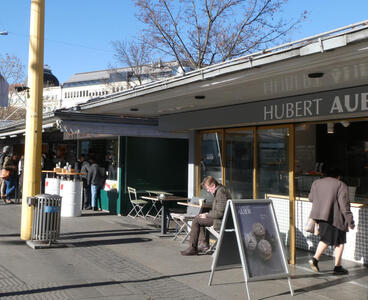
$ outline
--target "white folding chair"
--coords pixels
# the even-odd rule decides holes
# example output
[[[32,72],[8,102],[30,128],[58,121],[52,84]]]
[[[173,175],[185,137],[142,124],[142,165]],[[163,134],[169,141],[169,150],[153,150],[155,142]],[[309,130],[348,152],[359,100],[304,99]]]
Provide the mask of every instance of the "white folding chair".
[[[143,209],[148,203],[149,202],[142,199],[138,199],[137,196],[136,189],[131,187],[127,187],[129,197],[132,208],[130,212],[129,211],[128,216],[135,218],[138,216],[144,218],[145,220],[145,216],[143,213]]]
[[[147,217],[151,217],[153,218],[152,221],[155,221],[156,219],[161,217],[162,210],[162,208],[163,210],[161,201],[152,201],[152,204],[150,208],[147,212],[145,216]],[[149,196],[152,196],[150,192],[148,192]]]
[[[209,226],[211,227],[206,227],[206,230],[209,231],[210,235],[211,233],[212,235],[215,239],[214,243],[212,243],[210,247],[206,252],[207,253],[212,252],[216,246],[217,242],[219,238],[220,234],[219,232],[215,230],[213,226]]]
[[[199,205],[200,201],[200,200],[204,200],[203,198],[193,197],[190,202],[185,213],[171,213],[171,217],[174,222],[177,226],[178,230],[173,238],[175,241],[179,236],[180,235],[184,234],[184,236],[181,242],[184,243],[187,239],[189,236],[193,219],[199,214],[200,214],[202,210],[202,206]]]

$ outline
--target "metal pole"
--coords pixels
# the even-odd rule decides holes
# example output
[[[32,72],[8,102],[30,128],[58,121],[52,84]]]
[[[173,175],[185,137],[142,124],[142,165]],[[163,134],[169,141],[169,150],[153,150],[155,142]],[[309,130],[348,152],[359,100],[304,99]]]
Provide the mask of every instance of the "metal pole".
[[[26,127],[24,165],[24,178],[22,198],[21,236],[22,240],[31,240],[33,212],[33,206],[27,206],[27,197],[31,197],[40,193],[41,171],[42,124],[42,103],[43,81],[44,38],[44,27],[45,5],[45,0],[32,0],[31,5],[30,28],[29,58],[28,71],[28,86],[30,89],[30,97],[27,102]]]
[[[296,239],[295,216],[295,172],[294,174],[295,166],[295,128],[293,123],[289,128],[289,229],[290,227],[289,234],[289,263],[295,265],[296,263]]]

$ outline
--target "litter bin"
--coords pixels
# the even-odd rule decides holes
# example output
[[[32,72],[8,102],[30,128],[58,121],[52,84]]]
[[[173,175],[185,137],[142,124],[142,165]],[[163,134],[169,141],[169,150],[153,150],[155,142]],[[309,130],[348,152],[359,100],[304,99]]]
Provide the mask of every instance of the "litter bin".
[[[60,178],[53,178],[47,177],[45,180],[45,194],[53,194],[60,195]]]
[[[65,179],[60,181],[60,195],[62,198],[61,213],[61,217],[77,217],[81,216],[82,200],[82,182],[79,180],[73,180]]]
[[[31,241],[47,242],[50,244],[55,241],[59,237],[60,231],[60,225],[61,197],[58,195],[45,194],[41,194],[33,197],[28,197],[27,200],[28,205],[34,205],[34,213],[32,227],[32,232]]]

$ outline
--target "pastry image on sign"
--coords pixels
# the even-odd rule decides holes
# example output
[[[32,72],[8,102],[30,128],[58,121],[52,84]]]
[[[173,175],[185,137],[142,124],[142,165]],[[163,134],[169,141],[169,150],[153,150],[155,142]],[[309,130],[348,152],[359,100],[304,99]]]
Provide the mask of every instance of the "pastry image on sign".
[[[250,251],[250,253],[253,253],[257,248],[257,240],[253,233],[249,233],[244,236],[245,245],[248,251]]]
[[[266,230],[262,224],[257,222],[258,223],[253,224],[252,229],[253,227],[253,232],[255,236],[257,239],[257,241],[265,239]]]
[[[257,248],[257,252],[260,257],[265,261],[270,260],[272,257],[272,247],[270,243],[266,240],[260,240],[258,243]]]

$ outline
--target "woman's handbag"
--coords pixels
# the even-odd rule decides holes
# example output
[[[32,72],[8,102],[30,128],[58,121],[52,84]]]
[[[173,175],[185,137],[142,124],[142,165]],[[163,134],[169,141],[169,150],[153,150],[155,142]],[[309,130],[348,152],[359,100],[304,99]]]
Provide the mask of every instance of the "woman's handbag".
[[[319,235],[319,227],[315,220],[311,218],[309,218],[305,226],[304,230],[307,232],[313,233],[315,235]]]
[[[9,178],[10,174],[10,171],[6,169],[2,169],[0,173],[0,178],[5,179]]]

